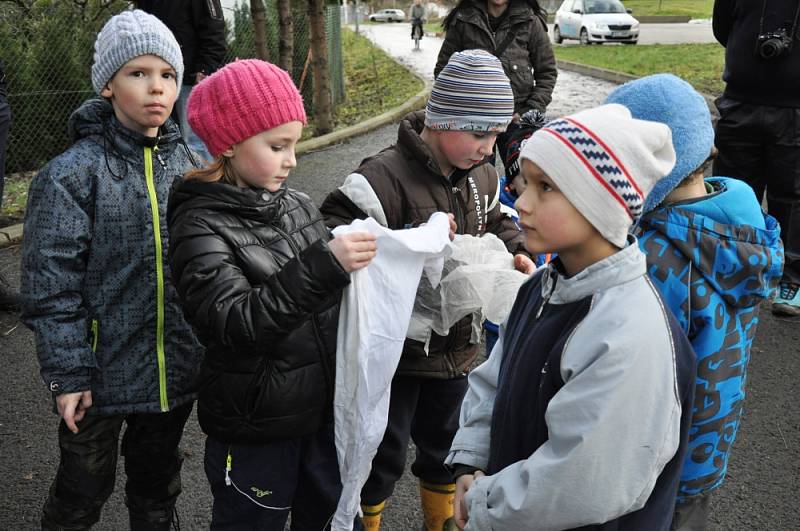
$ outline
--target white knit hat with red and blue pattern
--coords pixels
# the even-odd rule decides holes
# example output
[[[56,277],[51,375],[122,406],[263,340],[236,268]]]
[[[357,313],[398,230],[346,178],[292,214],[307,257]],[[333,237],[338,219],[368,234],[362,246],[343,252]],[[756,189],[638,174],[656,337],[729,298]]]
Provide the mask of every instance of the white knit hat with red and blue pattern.
[[[549,122],[526,141],[520,152],[520,159],[527,159],[539,166],[583,216],[610,242],[620,248],[625,246],[630,227],[641,216],[645,199],[657,181],[671,172],[676,160],[669,127],[660,123],[634,119],[628,109],[618,104],[608,104]]]

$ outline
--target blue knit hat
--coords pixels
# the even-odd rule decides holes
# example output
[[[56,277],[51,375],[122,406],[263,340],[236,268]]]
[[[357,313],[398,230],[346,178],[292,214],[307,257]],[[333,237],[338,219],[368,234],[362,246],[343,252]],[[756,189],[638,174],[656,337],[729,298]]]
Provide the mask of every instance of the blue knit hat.
[[[705,100],[690,84],[678,77],[671,74],[656,74],[629,82],[615,89],[606,99],[606,103],[616,103],[627,106],[634,118],[664,123],[671,129],[673,145],[676,153],[676,165],[668,175],[658,181],[646,199],[643,211],[645,213],[655,209],[674,188],[694,171],[709,157],[713,148],[714,134],[709,109]]]
[[[115,73],[129,61],[139,56],[146,55],[158,56],[175,69],[177,86],[179,91],[183,77],[184,67],[181,49],[172,32],[156,17],[141,10],[122,11],[108,20],[97,36],[94,47],[94,62],[91,69],[91,76],[94,89],[98,95]]]
[[[463,131],[503,132],[511,121],[514,110],[514,98],[510,83],[499,60],[494,56],[483,50],[466,50],[453,54],[434,82],[430,97],[426,107],[425,126],[431,129]]]

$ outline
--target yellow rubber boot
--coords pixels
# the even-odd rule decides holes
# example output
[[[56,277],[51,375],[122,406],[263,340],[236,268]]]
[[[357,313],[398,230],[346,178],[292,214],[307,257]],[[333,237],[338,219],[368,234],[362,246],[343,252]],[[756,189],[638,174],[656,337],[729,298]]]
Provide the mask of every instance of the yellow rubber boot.
[[[380,528],[381,518],[381,514],[385,506],[385,501],[375,505],[366,505],[362,504],[361,507],[363,513],[362,522],[366,531],[378,531]]]
[[[455,484],[433,484],[421,480],[419,485],[420,491],[421,502],[425,524],[427,531],[442,531],[451,527],[449,524],[453,523],[454,510],[454,502]]]

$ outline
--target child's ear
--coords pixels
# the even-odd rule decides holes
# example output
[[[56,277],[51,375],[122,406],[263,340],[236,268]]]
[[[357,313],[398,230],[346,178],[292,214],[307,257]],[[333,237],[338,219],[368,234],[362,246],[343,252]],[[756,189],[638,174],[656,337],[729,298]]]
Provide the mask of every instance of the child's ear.
[[[100,94],[101,96],[106,98],[110,98],[113,96],[113,92],[108,82],[107,82],[103,89],[101,90]]]
[[[228,158],[233,158],[234,156],[234,152],[233,147],[230,147],[224,151],[221,155]]]

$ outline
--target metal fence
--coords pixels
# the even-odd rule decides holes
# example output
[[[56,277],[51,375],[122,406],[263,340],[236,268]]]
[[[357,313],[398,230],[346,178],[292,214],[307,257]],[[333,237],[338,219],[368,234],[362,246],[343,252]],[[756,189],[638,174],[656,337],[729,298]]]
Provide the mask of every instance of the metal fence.
[[[90,77],[94,41],[97,33],[112,15],[130,6],[131,2],[123,0],[83,2],[56,1],[31,3],[30,8],[26,2],[0,2],[0,56],[5,61],[8,87],[8,99],[13,114],[5,169],[10,173],[37,169],[69,146],[67,123],[69,116],[84,100],[93,96]],[[308,113],[312,115],[311,103],[313,78],[308,57],[310,42],[306,2],[297,2],[293,8],[294,52],[292,77],[302,90]],[[254,37],[248,2],[243,2],[225,11],[228,50],[225,61],[255,57]],[[337,103],[344,98],[344,80],[339,6],[326,7],[329,59],[333,101]],[[269,61],[278,61],[278,16],[274,2],[266,0]]]

